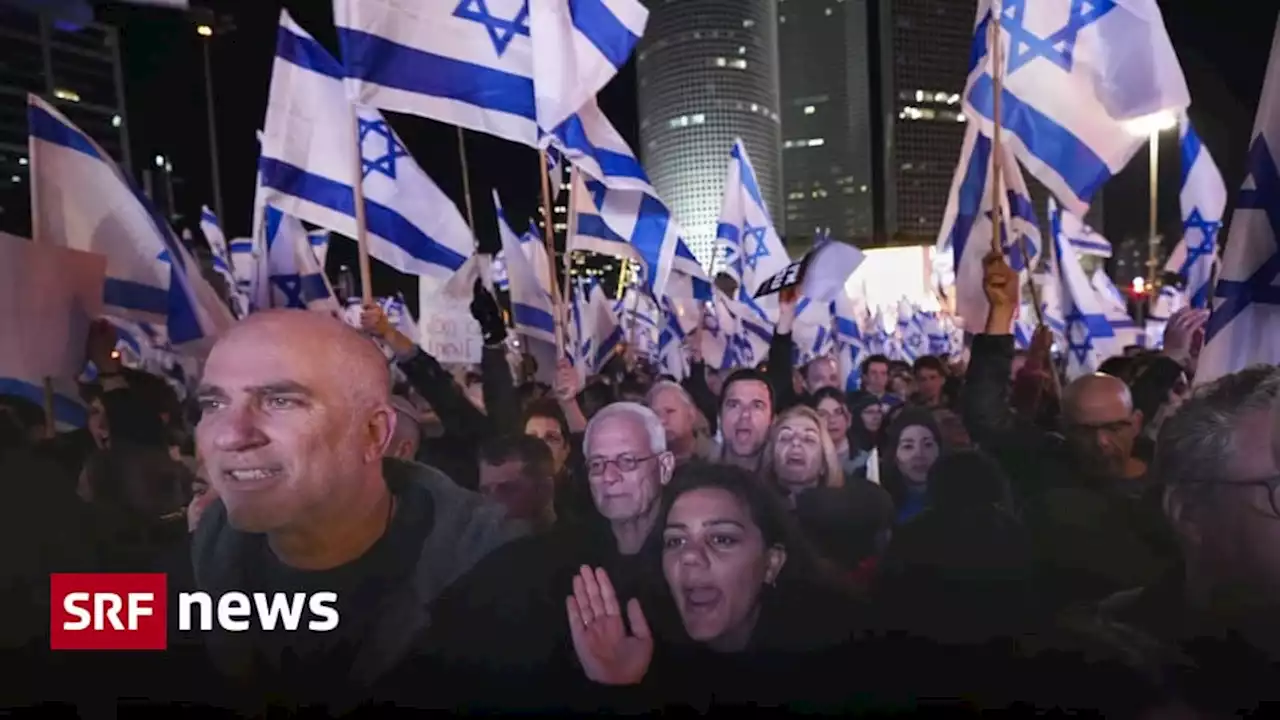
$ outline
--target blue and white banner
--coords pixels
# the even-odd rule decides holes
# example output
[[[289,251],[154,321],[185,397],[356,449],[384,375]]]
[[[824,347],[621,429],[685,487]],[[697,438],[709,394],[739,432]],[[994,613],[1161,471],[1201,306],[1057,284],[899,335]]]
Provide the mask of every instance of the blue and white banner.
[[[264,215],[263,244],[265,251],[259,259],[259,269],[255,276],[252,309],[256,311],[272,308],[310,309],[337,314],[341,309],[324,273],[315,257],[308,234],[300,221],[273,207],[267,207]]]
[[[739,139],[734,144],[731,150],[718,224],[715,256],[719,267],[741,285],[748,296],[754,296],[761,283],[784,269],[792,262],[771,220],[744,143]]]
[[[1249,152],[1246,177],[1237,197],[1219,277],[1212,293],[1212,313],[1205,330],[1205,345],[1201,353],[1195,383],[1200,385],[1257,363],[1280,364],[1280,292],[1274,283],[1280,274],[1280,110],[1280,24],[1278,20]]]
[[[227,307],[203,277],[198,264],[163,219],[104,150],[52,106],[31,94],[28,107],[33,223],[38,235],[34,241],[105,255],[107,261],[103,300],[105,311],[127,318],[166,325],[172,343],[194,353],[206,352],[215,337],[235,321]]]
[[[1217,255],[1217,239],[1222,228],[1227,199],[1224,180],[1207,148],[1203,146],[1189,119],[1184,116],[1180,122],[1180,143],[1182,162],[1182,175],[1180,197],[1183,226],[1183,238],[1168,259],[1165,270],[1180,274],[1185,280],[1184,294],[1193,308],[1208,308],[1210,284]]]
[[[388,3],[375,0],[334,0],[335,19],[354,99],[363,104],[422,116],[536,147],[543,131],[557,127],[602,89],[624,64],[643,32],[648,13],[637,0],[460,0],[437,0],[425,3]]]
[[[234,272],[226,240],[217,218],[207,206],[203,206],[200,224],[201,230],[210,248],[214,270],[227,284],[231,306],[235,317],[241,318],[248,313],[248,300],[242,292]]]
[[[457,207],[421,169],[381,114],[368,108],[352,109],[344,88],[342,67],[282,10],[261,150],[260,167],[263,201],[295,217],[352,238],[358,238],[353,190],[356,181],[363,182],[369,255],[402,272],[446,279],[474,252],[474,237]]]
[[[1047,200],[1051,231],[1056,235],[1062,235],[1071,247],[1080,255],[1108,258],[1112,256],[1112,245],[1103,235],[1089,226],[1080,218],[1060,205],[1052,197]]]
[[[1081,265],[1077,253],[1060,233],[1054,237],[1055,254],[1063,316],[1067,360],[1066,374],[1069,379],[1096,372],[1103,361],[1123,351],[1123,346],[1117,337],[1107,316],[1108,303],[1097,294]]]
[[[1187,86],[1155,0],[979,0],[968,77],[964,98],[964,113],[989,136],[993,132],[994,92],[990,25],[993,12],[999,15],[1005,65],[1000,110],[1004,136],[1028,170],[1049,188],[1067,209],[1083,217],[1093,196],[1149,139],[1135,132],[1132,121],[1161,112],[1181,112],[1191,103]]]
[[[938,254],[949,254],[952,258],[955,279],[956,313],[968,327],[984,327],[987,319],[988,305],[982,288],[983,258],[991,251],[994,228],[992,221],[994,210],[991,175],[995,160],[991,140],[978,132],[975,123],[967,127],[944,216],[937,247]],[[1000,160],[1006,197],[1001,207],[1003,221],[1001,244],[1006,260],[1011,267],[1023,275],[1042,253],[1042,242],[1038,223],[1021,170],[1011,150],[1006,147]],[[1024,257],[1023,238],[1030,263]]]

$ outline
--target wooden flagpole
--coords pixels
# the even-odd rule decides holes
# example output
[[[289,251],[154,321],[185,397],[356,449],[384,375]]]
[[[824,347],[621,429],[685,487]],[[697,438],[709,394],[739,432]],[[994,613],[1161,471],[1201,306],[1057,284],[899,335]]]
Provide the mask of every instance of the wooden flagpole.
[[[354,135],[354,166],[353,185],[359,266],[362,286],[362,303],[367,306],[373,303],[371,264],[369,255],[365,200],[363,184],[364,175],[362,146],[358,110],[353,103],[351,110],[352,127]]]

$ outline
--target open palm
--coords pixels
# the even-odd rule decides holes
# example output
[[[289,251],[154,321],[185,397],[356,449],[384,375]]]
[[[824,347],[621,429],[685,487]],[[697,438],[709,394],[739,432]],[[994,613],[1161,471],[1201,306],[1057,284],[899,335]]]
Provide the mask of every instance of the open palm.
[[[609,685],[631,685],[639,683],[645,676],[653,655],[654,645],[651,632],[638,601],[632,598],[626,607],[632,634],[627,631],[614,589],[605,570],[584,567],[573,580],[574,593],[565,600],[574,648],[587,677],[593,681]]]

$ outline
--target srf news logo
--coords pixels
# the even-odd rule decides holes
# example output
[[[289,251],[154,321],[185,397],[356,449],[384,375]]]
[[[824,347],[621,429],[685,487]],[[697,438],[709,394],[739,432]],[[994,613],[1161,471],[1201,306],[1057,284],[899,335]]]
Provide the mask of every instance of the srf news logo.
[[[64,573],[50,575],[50,647],[54,650],[166,650],[168,641],[168,590],[166,574],[89,573],[83,574]],[[228,632],[244,632],[255,626],[266,631],[297,631],[303,624],[304,609],[310,618],[304,626],[311,632],[328,632],[338,627],[337,595],[331,592],[305,593],[254,593],[228,592],[215,599],[205,592],[178,593],[178,630],[212,631],[215,625]]]

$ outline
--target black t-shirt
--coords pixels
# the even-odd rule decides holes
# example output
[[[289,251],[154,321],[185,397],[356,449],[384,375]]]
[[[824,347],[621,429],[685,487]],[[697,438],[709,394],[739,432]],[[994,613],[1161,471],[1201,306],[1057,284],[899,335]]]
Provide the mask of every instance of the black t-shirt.
[[[266,675],[257,679],[283,700],[324,702],[356,690],[351,683],[352,671],[364,641],[371,635],[373,624],[381,619],[380,608],[384,599],[410,581],[422,546],[427,510],[414,495],[400,494],[386,533],[358,559],[339,567],[320,571],[301,570],[284,565],[274,554],[263,535],[257,551],[248,556],[249,566],[244,569],[247,588],[274,593],[335,593],[339,623],[336,629],[324,632],[307,630],[308,620],[316,619],[305,607],[299,629],[293,632],[255,632],[254,645],[257,665]]]

